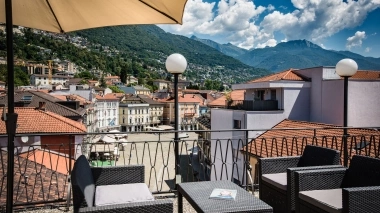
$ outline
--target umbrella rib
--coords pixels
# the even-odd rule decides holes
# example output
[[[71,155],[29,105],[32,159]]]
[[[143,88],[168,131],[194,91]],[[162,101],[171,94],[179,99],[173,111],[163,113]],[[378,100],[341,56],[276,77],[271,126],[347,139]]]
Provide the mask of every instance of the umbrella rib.
[[[154,7],[153,7],[142,0],[139,0],[140,2],[146,5],[156,11],[160,13],[165,16],[174,21],[174,22],[179,24],[180,23],[176,21],[178,20],[176,20],[169,15],[159,10],[158,10]]]
[[[57,18],[55,13],[54,12],[54,11],[51,6],[49,2],[49,0],[46,0],[47,3],[56,21],[60,29],[61,33],[64,33],[64,31],[61,26],[59,20]]]

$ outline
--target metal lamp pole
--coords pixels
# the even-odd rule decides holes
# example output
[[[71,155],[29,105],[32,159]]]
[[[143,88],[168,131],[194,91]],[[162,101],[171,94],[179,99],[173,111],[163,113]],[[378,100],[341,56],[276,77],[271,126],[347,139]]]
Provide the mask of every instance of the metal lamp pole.
[[[343,163],[346,168],[348,165],[348,140],[347,142],[348,134],[348,128],[347,130],[348,122],[348,117],[347,119],[348,113],[348,78],[352,76],[357,72],[358,66],[356,62],[354,60],[350,59],[342,59],[337,63],[336,68],[336,73],[340,76],[344,78],[344,92],[343,109],[344,107],[343,114],[343,141],[344,161]]]
[[[14,139],[16,131],[18,114],[14,110],[14,63],[13,40],[13,30],[12,7],[12,0],[5,0],[6,22],[6,31],[7,53],[7,66],[8,76],[7,80],[8,100],[8,111],[6,114],[4,106],[2,119],[6,124],[6,131],[8,135],[8,139],[7,148],[8,152],[7,159],[7,191],[6,208],[6,212],[13,212],[13,201],[14,171]]]
[[[174,113],[175,121],[175,135],[174,139],[175,145],[174,149],[175,151],[175,162],[176,168],[175,166],[176,176],[180,174],[179,167],[179,144],[178,146],[179,140],[179,132],[178,134],[179,127],[178,129],[179,123],[179,113],[178,94],[178,78],[179,74],[175,73],[174,76],[174,103],[175,115]],[[177,180],[176,181],[177,183]]]
[[[174,99],[175,117],[175,135],[174,140],[175,162],[175,171],[176,175],[175,184],[176,182],[175,189],[176,189],[178,183],[182,182],[181,181],[179,156],[179,139],[178,135],[179,127],[178,129],[179,123],[179,116],[178,95],[178,76],[184,72],[187,66],[187,62],[185,58],[181,54],[175,53],[174,53],[167,58],[166,63],[166,67],[167,71],[174,75],[174,95],[175,101]]]

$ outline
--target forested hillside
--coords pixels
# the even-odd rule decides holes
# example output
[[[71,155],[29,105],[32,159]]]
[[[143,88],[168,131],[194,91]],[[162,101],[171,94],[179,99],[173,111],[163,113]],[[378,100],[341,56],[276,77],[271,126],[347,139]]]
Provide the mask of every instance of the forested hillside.
[[[124,26],[100,28],[81,31],[65,34],[56,34],[27,29],[23,29],[20,33],[15,33],[15,58],[31,61],[40,62],[45,62],[52,59],[69,60],[80,66],[82,71],[89,71],[93,69],[97,69],[120,76],[125,80],[127,75],[132,75],[146,81],[159,78],[165,78],[170,77],[165,70],[165,61],[168,56],[173,53],[182,53],[186,58],[189,65],[184,75],[191,81],[195,83],[202,83],[209,79],[229,84],[243,82],[259,76],[266,75],[269,71],[262,69],[256,69],[242,63],[236,59],[225,55],[214,49],[202,43],[186,37],[167,33],[160,28],[154,25],[146,25],[142,26]],[[0,30],[0,57],[6,57],[5,36],[4,32]]]

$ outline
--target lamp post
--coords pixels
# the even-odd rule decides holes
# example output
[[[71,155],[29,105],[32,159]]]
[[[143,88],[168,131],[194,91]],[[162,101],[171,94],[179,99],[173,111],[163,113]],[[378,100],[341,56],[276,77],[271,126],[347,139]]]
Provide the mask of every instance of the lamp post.
[[[344,162],[344,166],[348,166],[348,155],[347,136],[348,138],[347,129],[347,117],[348,97],[348,78],[352,76],[357,72],[358,66],[356,62],[354,60],[350,59],[341,59],[336,65],[336,73],[340,76],[344,78],[344,102],[343,123],[343,128],[344,126],[343,132],[343,136]]]
[[[175,184],[180,183],[181,179],[179,168],[179,144],[178,146],[179,140],[178,136],[179,116],[178,95],[178,76],[184,72],[187,66],[187,62],[185,58],[181,54],[175,53],[174,53],[167,58],[166,63],[166,68],[168,72],[174,75],[174,95],[175,101],[174,105],[175,113],[175,135],[174,140],[175,162],[175,169],[176,177],[175,181],[177,183]]]

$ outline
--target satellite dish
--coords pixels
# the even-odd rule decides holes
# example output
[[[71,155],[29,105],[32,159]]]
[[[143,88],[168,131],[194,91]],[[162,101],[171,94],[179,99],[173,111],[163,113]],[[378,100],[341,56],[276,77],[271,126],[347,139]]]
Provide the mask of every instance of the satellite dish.
[[[27,143],[29,139],[29,137],[27,136],[23,136],[22,135],[21,140],[23,143]]]

